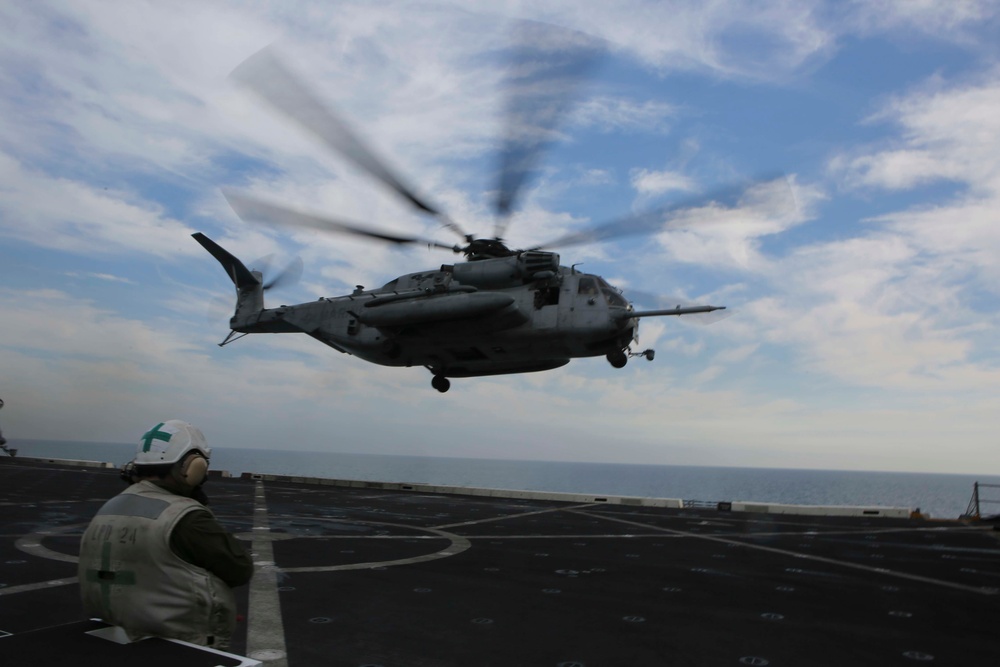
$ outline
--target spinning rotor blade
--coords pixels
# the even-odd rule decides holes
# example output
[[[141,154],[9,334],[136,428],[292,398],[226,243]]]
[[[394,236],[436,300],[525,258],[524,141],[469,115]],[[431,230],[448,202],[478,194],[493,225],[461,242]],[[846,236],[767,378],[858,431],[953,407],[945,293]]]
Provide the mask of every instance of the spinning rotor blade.
[[[761,192],[773,189],[778,195],[769,207],[781,210],[767,211],[769,215],[786,215],[797,207],[788,179],[782,178],[758,182],[750,187],[728,187],[706,195],[694,197],[684,201],[642,213],[621,218],[592,228],[570,233],[531,249],[560,248],[637,235],[655,234],[672,229],[690,227],[692,222],[685,214],[714,205],[727,209],[733,209],[745,205],[754,208],[763,208],[759,201]]]
[[[604,42],[588,35],[552,25],[527,21],[517,23],[513,53],[506,79],[505,129],[499,159],[495,236],[498,240],[503,236],[518,195],[533,173],[540,155],[557,136],[556,127],[569,110],[575,92],[584,76],[604,51]]]
[[[301,257],[296,257],[281,271],[275,276],[262,284],[262,289],[266,291],[274,287],[290,286],[297,283],[301,277],[304,266]],[[274,258],[273,252],[250,263],[248,268],[259,272],[265,277],[270,274],[270,267]]]
[[[249,89],[275,109],[281,112],[315,135],[329,147],[398,193],[419,210],[439,218],[443,225],[465,239],[469,236],[443,213],[420,198],[397,178],[357,137],[329,106],[325,105],[283,65],[270,48],[265,48],[252,56],[237,67],[230,76],[236,81]]]
[[[397,244],[425,244],[431,247],[447,249],[457,252],[461,251],[460,247],[443,244],[436,241],[412,236],[402,236],[380,232],[364,226],[336,220],[332,218],[298,211],[264,201],[260,199],[224,189],[223,193],[231,207],[241,219],[249,222],[253,221],[311,229],[328,232],[336,232],[359,236]]]
[[[270,274],[270,266],[274,258],[274,253],[270,253],[266,255],[248,263],[247,266],[251,271],[257,271],[264,275]]]
[[[277,287],[285,287],[297,284],[301,278],[303,271],[303,262],[301,257],[296,257],[293,261],[274,277],[263,284],[262,289],[265,291]]]

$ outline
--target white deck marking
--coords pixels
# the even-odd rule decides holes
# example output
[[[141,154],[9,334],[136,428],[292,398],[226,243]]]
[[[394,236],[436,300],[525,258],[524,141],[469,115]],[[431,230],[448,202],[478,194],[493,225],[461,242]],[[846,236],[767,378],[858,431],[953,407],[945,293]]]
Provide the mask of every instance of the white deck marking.
[[[560,507],[528,512],[514,514],[477,520],[454,523],[435,526],[432,528],[443,529],[474,525],[491,522],[508,520],[549,513],[575,510],[590,507],[599,506],[595,503],[586,503],[584,504],[574,505],[567,507]]]
[[[399,536],[327,536],[336,539],[447,539],[451,544],[439,551],[413,557],[393,560],[368,562],[326,566],[310,566],[281,568],[282,572],[294,573],[313,572],[323,572],[368,569],[375,567],[385,567],[411,564],[429,561],[456,555],[465,551],[471,547],[469,540],[461,536],[435,528],[430,528],[382,522],[356,521],[356,523],[368,525],[385,526],[430,532],[432,536],[417,536],[413,535]],[[344,522],[341,518],[337,522]],[[314,536],[319,538],[324,536]]]
[[[278,589],[278,569],[274,564],[272,541],[265,539],[255,539],[252,543],[256,568],[250,586],[247,619],[247,656],[259,660],[270,667],[287,667],[285,638]],[[269,524],[263,481],[256,481],[254,511],[254,530],[267,535]]]
[[[864,571],[877,574],[912,580],[984,595],[998,595],[998,590],[994,588],[984,588],[972,586],[881,568],[799,552],[755,544],[743,541],[672,529],[576,510],[566,510],[574,513],[592,518],[599,518],[644,528],[662,531],[666,533],[752,549],[789,556],[796,558]],[[746,537],[751,537],[755,534],[747,534]]]
[[[29,534],[18,539],[15,543],[15,547],[22,552],[41,558],[72,563],[78,563],[79,559],[78,555],[67,554],[52,550],[44,546],[41,542],[47,537],[62,535],[79,529],[81,537],[88,523],[80,523],[53,528],[48,528]]]
[[[39,582],[31,584],[26,584],[0,588],[0,596],[24,592],[30,592],[35,590],[48,589],[50,588],[78,583],[78,578],[74,576],[65,578]]]
[[[684,536],[663,535],[662,533],[610,534],[546,534],[512,535],[497,534],[491,535],[470,535],[466,537],[471,540],[482,540],[487,539],[494,540],[517,539],[525,540],[536,539],[571,539],[576,540],[599,539],[665,538],[680,538]]]

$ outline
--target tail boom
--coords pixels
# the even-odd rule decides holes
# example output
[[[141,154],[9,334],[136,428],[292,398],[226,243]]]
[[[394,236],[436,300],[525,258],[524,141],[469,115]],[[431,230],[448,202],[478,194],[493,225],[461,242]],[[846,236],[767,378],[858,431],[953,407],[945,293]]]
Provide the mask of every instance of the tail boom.
[[[240,260],[202,233],[198,232],[191,236],[206,249],[222,266],[237,289],[237,301],[234,314],[230,321],[230,326],[233,330],[247,333],[272,330],[262,321],[274,318],[265,318],[262,277],[260,273],[250,271]]]

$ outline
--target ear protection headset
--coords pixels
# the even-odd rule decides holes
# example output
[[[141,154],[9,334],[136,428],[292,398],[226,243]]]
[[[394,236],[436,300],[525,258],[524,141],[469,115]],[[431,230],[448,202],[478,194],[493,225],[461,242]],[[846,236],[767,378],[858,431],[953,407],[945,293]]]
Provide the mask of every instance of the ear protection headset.
[[[204,482],[207,476],[208,466],[208,460],[199,452],[195,451],[190,454],[181,462],[179,474],[183,482],[192,487],[198,487]]]

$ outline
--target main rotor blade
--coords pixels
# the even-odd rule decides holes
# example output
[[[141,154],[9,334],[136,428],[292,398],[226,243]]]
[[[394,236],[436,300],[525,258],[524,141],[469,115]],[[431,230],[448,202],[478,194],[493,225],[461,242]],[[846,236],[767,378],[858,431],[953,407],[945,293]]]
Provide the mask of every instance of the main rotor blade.
[[[710,206],[714,204],[729,209],[737,207],[752,198],[751,206],[761,207],[760,192],[773,187],[778,194],[770,204],[775,216],[786,215],[796,208],[794,195],[786,177],[756,182],[751,186],[732,186],[649,211],[620,218],[591,228],[569,233],[531,249],[560,248],[631,236],[653,234],[690,225],[691,221],[683,218],[685,213]]]
[[[270,48],[265,48],[241,63],[230,75],[236,81],[255,93],[266,103],[314,134],[330,148],[345,157],[399,194],[419,210],[437,217],[445,226],[466,240],[467,234],[443,213],[419,197],[397,177],[364,145],[330,106],[326,105],[310,92],[275,55]]]
[[[575,93],[585,75],[605,49],[604,41],[575,31],[543,23],[523,21],[517,24],[513,52],[506,79],[505,130],[499,157],[495,236],[502,238],[519,193],[532,176],[541,154],[557,137],[556,128],[569,110]]]
[[[294,210],[224,188],[223,193],[231,207],[241,219],[250,222],[259,222],[354,235],[397,244],[425,244],[429,246],[460,252],[461,248],[414,236],[402,236],[379,231],[363,225],[337,220],[329,217]]]

